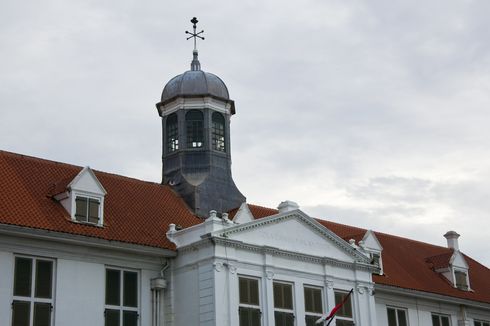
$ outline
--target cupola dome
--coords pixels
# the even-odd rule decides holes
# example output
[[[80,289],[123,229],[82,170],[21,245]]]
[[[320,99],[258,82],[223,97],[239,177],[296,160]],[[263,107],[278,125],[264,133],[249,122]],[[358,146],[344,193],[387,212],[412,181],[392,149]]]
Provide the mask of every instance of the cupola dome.
[[[228,90],[224,82],[217,76],[211,73],[202,71],[198,59],[198,51],[194,49],[193,58],[191,65],[191,70],[185,72],[171,79],[164,88],[162,93],[161,102],[165,103],[177,97],[186,97],[209,96],[216,97],[220,99],[228,101],[229,99],[229,95]]]
[[[163,103],[176,97],[195,96],[212,96],[220,98],[220,99],[229,100],[229,95],[228,90],[224,82],[217,76],[211,73],[205,72],[201,70],[189,70],[171,79],[166,85],[163,90],[161,100]]]

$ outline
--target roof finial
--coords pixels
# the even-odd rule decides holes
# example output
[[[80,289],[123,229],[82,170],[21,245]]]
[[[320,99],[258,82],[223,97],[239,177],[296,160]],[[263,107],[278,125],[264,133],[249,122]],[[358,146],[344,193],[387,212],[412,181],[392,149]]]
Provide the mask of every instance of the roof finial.
[[[191,70],[195,71],[196,70],[200,70],[200,63],[198,59],[198,53],[197,46],[196,42],[197,38],[204,40],[205,38],[199,35],[205,31],[196,32],[196,30],[198,21],[196,17],[191,18],[191,22],[193,25],[193,33],[189,32],[190,31],[185,31],[186,34],[192,35],[188,37],[187,40],[194,38],[194,42],[193,59],[191,63]]]

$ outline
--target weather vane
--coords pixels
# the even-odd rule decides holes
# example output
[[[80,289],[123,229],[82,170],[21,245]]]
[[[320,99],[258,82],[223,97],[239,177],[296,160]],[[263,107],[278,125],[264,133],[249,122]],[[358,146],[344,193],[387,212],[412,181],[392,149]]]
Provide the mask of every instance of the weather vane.
[[[194,50],[197,50],[196,45],[196,39],[199,38],[203,40],[206,39],[203,37],[199,35],[205,31],[203,30],[201,31],[196,33],[196,25],[198,22],[197,18],[195,17],[194,16],[191,20],[191,23],[193,23],[193,33],[189,32],[190,31],[185,31],[186,34],[190,34],[191,36],[188,37],[187,40],[194,38]]]

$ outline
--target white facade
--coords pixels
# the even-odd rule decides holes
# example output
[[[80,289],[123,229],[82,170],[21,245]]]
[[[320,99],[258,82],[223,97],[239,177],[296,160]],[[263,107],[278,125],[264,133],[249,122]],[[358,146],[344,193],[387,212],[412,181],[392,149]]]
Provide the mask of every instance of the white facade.
[[[347,292],[354,288],[352,297],[353,311],[353,321],[358,325],[377,325],[371,273],[377,270],[361,252],[300,211],[295,210],[254,221],[238,224],[212,215],[202,224],[180,231],[171,230],[167,233],[169,238],[177,244],[178,252],[172,270],[174,301],[175,325],[239,325],[239,277],[257,279],[259,286],[259,306],[261,313],[261,325],[268,326],[275,325],[273,286],[274,282],[290,284],[292,288],[295,325],[305,325],[305,313],[304,286],[321,289],[323,313],[331,310],[335,305],[334,291]]]
[[[168,255],[174,255],[170,251],[106,241],[85,237],[55,234],[51,232],[24,230],[18,227],[1,227],[0,235],[0,325],[12,325],[12,303],[14,299],[13,291],[15,263],[16,257],[21,257],[53,261],[53,283],[51,325],[104,325],[104,319],[106,288],[106,269],[137,272],[137,305],[136,309],[139,316],[139,325],[152,325],[153,314],[152,309],[152,298],[151,279],[160,279],[160,273]],[[164,304],[163,297],[159,303]]]

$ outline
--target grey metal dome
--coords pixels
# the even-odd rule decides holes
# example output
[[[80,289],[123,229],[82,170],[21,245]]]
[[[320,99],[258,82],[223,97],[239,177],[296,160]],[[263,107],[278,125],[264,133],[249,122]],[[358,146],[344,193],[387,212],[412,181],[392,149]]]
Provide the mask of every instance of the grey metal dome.
[[[217,76],[211,73],[205,72],[201,70],[189,70],[171,79],[164,88],[162,94],[161,101],[164,102],[178,96],[188,96],[209,95],[221,98],[229,101],[229,95],[228,90],[224,82]]]

